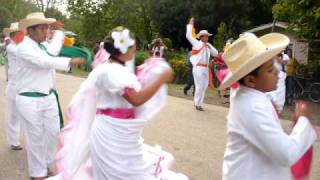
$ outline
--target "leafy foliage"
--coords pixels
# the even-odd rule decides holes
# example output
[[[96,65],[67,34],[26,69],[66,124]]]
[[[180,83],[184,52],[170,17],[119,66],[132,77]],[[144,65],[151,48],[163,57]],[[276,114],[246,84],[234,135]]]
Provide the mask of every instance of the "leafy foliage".
[[[318,0],[279,0],[277,4],[273,8],[273,12],[276,19],[279,20],[284,21],[289,23],[289,29],[299,37],[305,39],[309,41],[308,56],[309,63],[305,66],[309,71],[320,72],[320,56],[319,58],[320,50],[320,1]]]
[[[214,40],[214,45],[219,52],[222,51],[226,41],[227,41],[228,38],[230,38],[227,32],[228,32],[226,24],[223,22],[221,22],[218,28],[218,30]]]
[[[1,3],[0,10],[0,28],[1,30],[6,27],[10,26],[10,23],[19,21],[19,20],[23,18],[29,13],[38,10],[36,6],[28,1],[22,0],[9,0],[11,1],[5,0],[0,0],[0,5]]]
[[[309,39],[320,39],[320,0],[279,0],[277,4],[273,8],[273,13],[276,19],[279,20],[284,21],[289,23],[289,28],[295,32],[299,37]]]

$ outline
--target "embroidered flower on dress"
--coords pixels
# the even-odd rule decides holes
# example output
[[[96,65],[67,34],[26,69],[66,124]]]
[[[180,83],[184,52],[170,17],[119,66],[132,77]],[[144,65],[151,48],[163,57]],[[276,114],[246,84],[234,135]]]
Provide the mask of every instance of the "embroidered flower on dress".
[[[132,46],[135,42],[130,36],[129,30],[127,29],[122,30],[124,31],[116,31],[112,32],[111,36],[114,41],[114,44],[115,48],[119,49],[122,54],[126,53],[128,50],[128,48]]]

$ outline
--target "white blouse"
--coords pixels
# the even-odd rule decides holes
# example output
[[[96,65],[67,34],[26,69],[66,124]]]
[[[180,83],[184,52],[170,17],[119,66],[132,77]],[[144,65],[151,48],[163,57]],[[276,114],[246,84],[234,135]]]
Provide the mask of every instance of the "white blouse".
[[[128,71],[127,67],[117,63],[113,62],[106,62],[106,63],[97,67],[94,71],[96,79],[95,83],[97,88],[98,94],[97,93],[98,99],[97,108],[103,109],[110,108],[132,108],[133,106],[122,96],[125,92],[125,88],[130,88],[138,91],[142,88],[136,76],[132,72]]]

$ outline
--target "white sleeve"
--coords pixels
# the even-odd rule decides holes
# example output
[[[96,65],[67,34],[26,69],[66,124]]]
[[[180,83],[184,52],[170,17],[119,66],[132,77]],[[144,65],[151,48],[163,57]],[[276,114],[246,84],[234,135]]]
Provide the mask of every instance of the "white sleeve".
[[[289,136],[284,132],[280,124],[279,120],[274,118],[273,115],[272,108],[269,112],[266,108],[266,105],[260,105],[255,107],[249,112],[250,116],[243,120],[247,134],[246,139],[263,152],[275,162],[279,163],[280,165],[288,167],[295,163],[310,147],[316,140],[317,136],[315,131],[310,124],[307,118],[303,117],[300,117],[297,123],[294,127],[292,132]]]
[[[122,96],[127,88],[133,89],[137,91],[139,91],[141,87],[141,85],[138,81],[136,76],[132,73],[128,71],[125,67],[119,68],[112,67],[107,70],[105,70],[97,76],[96,82],[96,86],[100,89],[102,89],[108,91],[113,94],[117,94]]]
[[[213,47],[209,42],[208,45],[210,48],[210,55],[213,56],[213,57],[218,55],[218,53],[217,49]]]
[[[41,51],[41,53],[32,51],[30,48],[18,48],[17,58],[22,60],[28,62],[28,65],[42,68],[53,69],[68,71],[70,68],[70,62],[71,58],[63,57],[53,57],[49,55],[44,51]]]
[[[65,36],[63,31],[57,30],[54,33],[52,38],[48,43],[47,47],[46,47],[48,52],[53,55],[56,56],[58,56],[60,52],[63,45],[64,39]]]
[[[188,24],[186,28],[186,37],[193,47],[197,48],[201,48],[203,45],[203,43],[193,37],[192,36],[192,25],[190,24]]]

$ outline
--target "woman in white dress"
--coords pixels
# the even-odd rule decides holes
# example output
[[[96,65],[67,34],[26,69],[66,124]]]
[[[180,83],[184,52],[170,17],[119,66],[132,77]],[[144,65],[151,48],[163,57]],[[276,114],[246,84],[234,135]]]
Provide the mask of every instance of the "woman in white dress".
[[[68,110],[68,115],[70,122],[63,131],[60,138],[61,142],[61,148],[57,156],[57,161],[58,175],[52,178],[69,180],[73,179],[118,180],[187,180],[187,176],[168,170],[173,161],[173,156],[169,153],[164,151],[159,147],[153,147],[143,144],[143,140],[141,136],[145,124],[164,106],[167,93],[164,83],[172,79],[172,71],[169,65],[162,59],[151,59],[141,66],[137,68],[137,76],[125,67],[125,63],[133,58],[136,50],[135,42],[132,38],[128,29],[119,27],[112,31],[111,36],[106,38],[103,46],[110,55],[109,60],[103,64],[95,68],[90,74],[88,78],[81,86],[79,90],[72,100]]]

